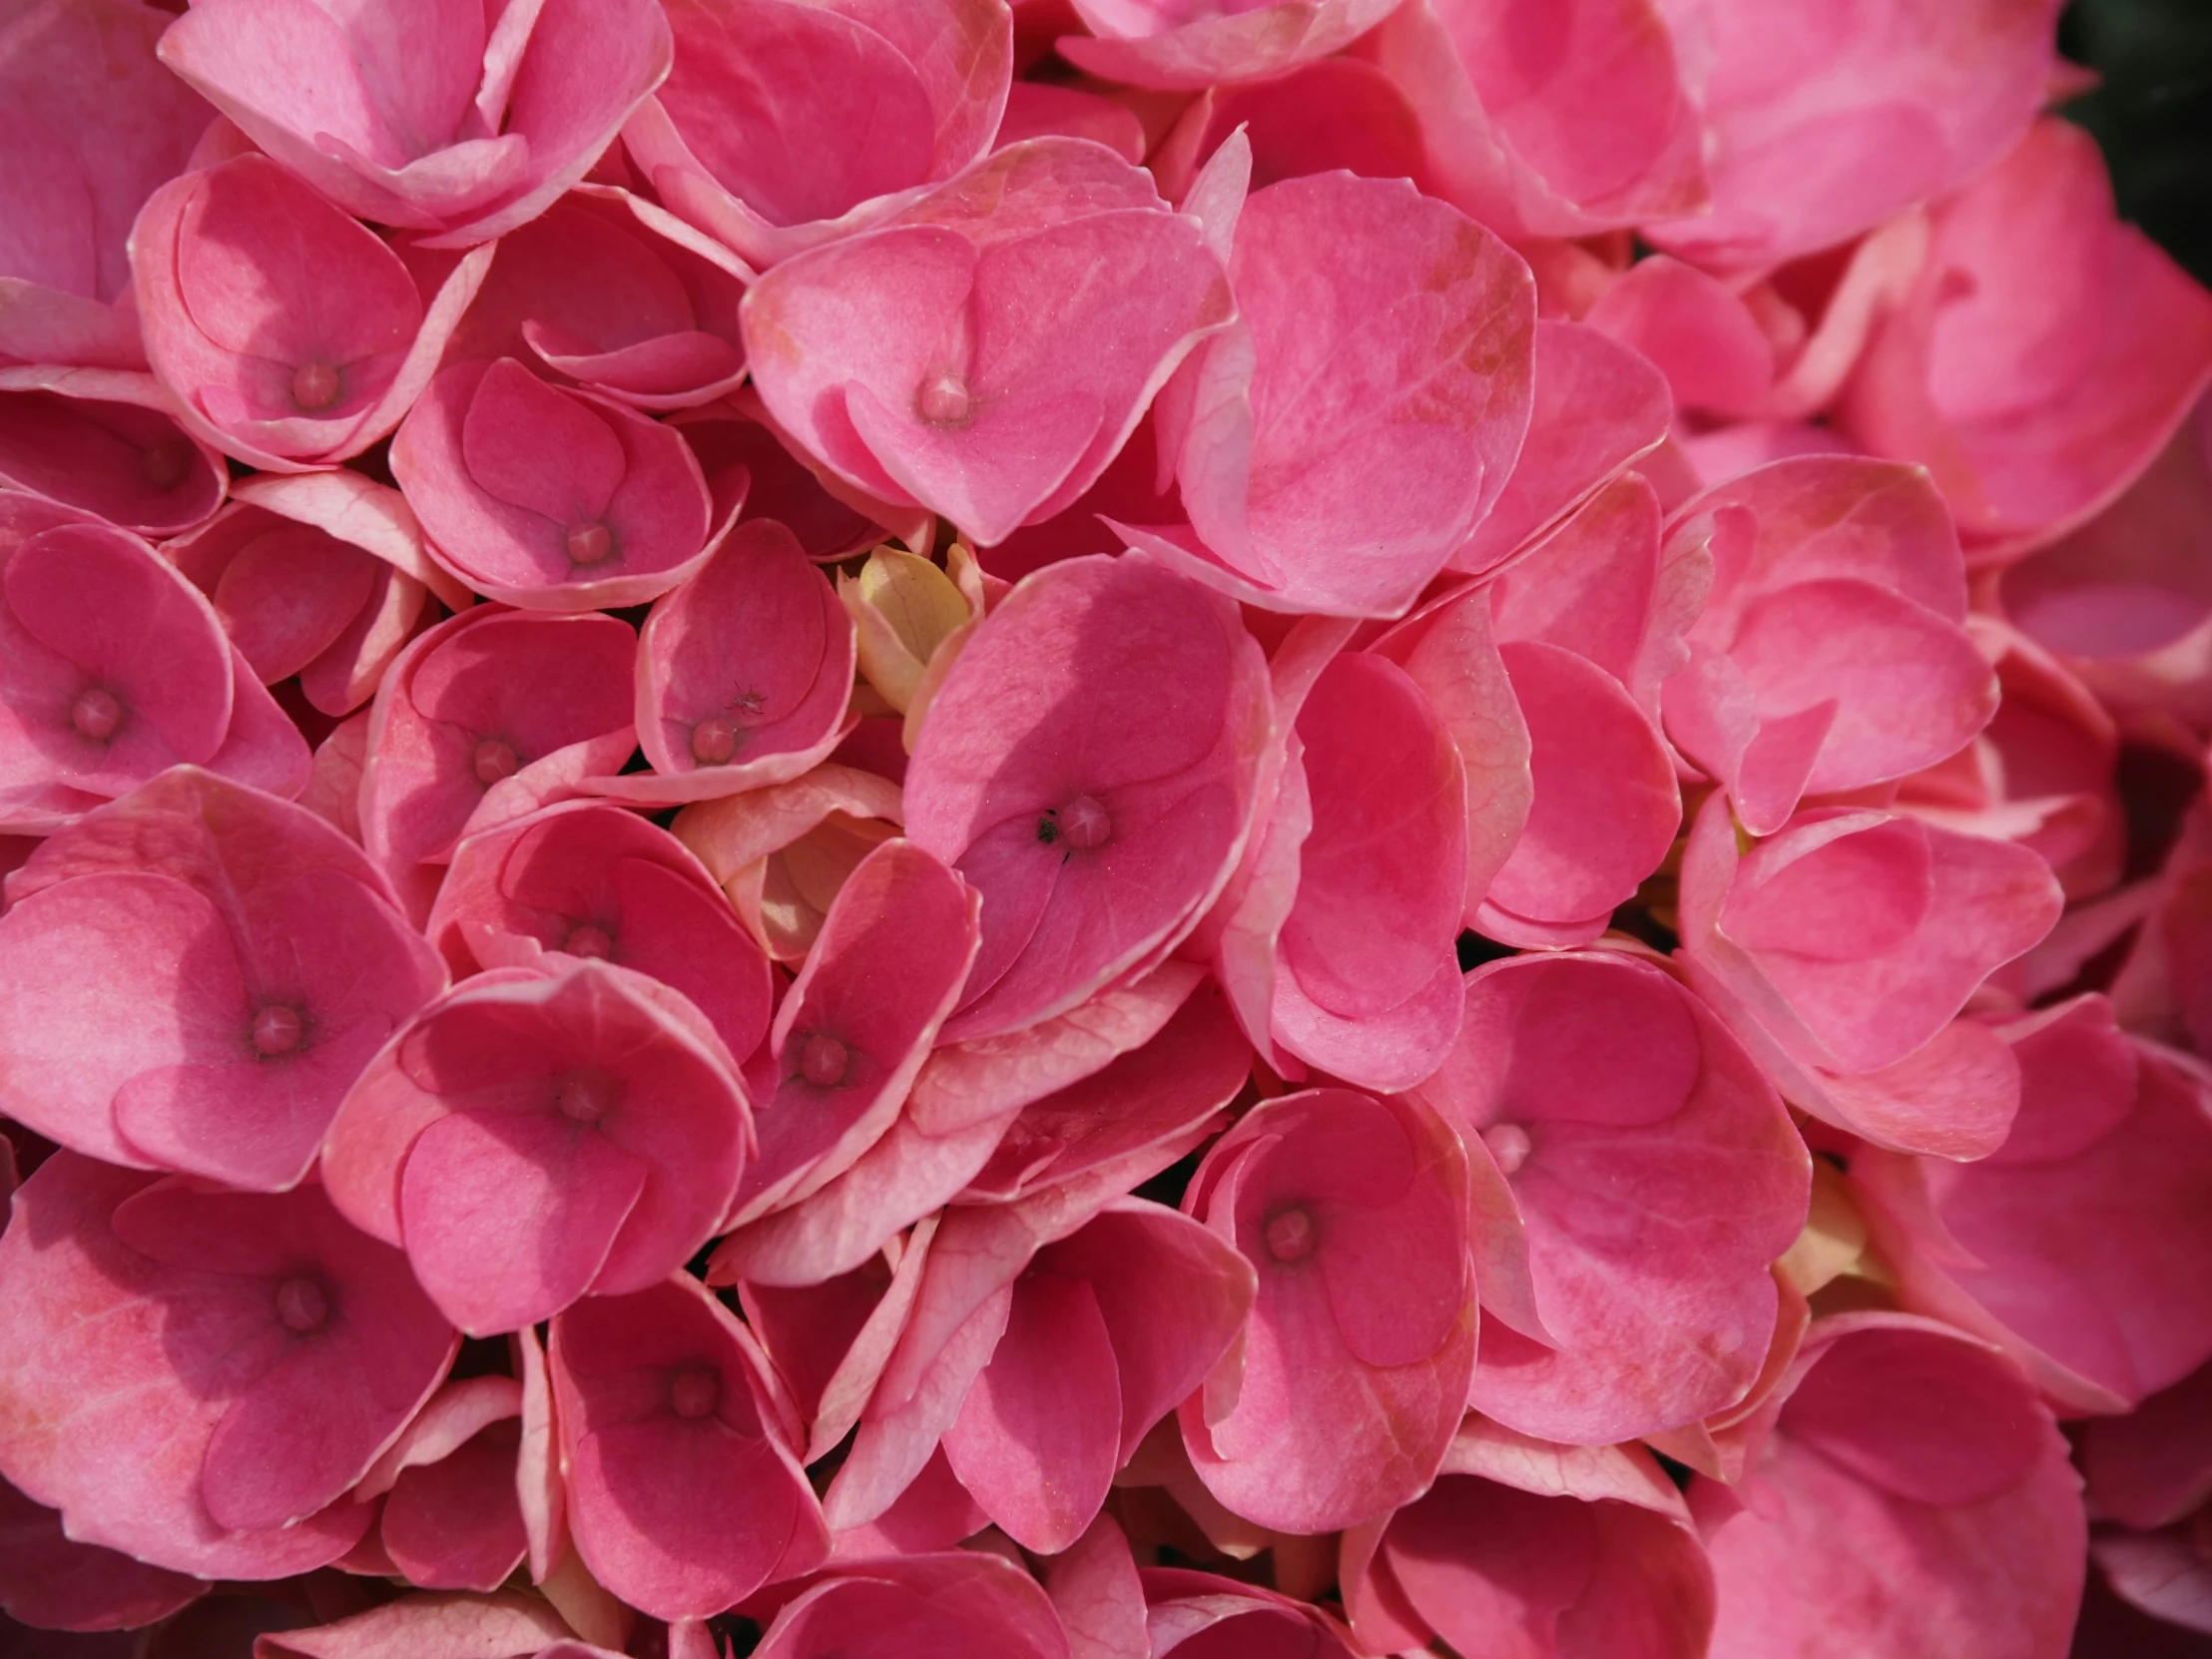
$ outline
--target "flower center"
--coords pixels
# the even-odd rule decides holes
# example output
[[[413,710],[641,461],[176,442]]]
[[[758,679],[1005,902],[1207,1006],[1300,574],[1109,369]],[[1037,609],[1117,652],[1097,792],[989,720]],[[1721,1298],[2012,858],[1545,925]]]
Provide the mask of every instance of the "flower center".
[[[299,364],[292,373],[290,389],[295,406],[302,411],[310,413],[326,409],[338,400],[340,389],[340,374],[334,366],[318,362]]]
[[[844,1081],[849,1066],[849,1051],[843,1042],[825,1033],[817,1032],[808,1035],[802,1045],[800,1067],[801,1073],[810,1084],[825,1088],[836,1087]]]
[[[114,735],[122,721],[124,712],[121,703],[113,694],[102,688],[93,687],[80,694],[71,707],[70,723],[81,735],[96,742],[105,741]]]
[[[296,1275],[281,1282],[276,1291],[275,1306],[279,1321],[292,1332],[302,1334],[313,1332],[325,1324],[329,1316],[328,1300],[321,1286],[311,1278]]]
[[[299,1046],[305,1031],[305,1021],[298,1010],[282,1004],[273,1003],[262,1008],[256,1015],[251,1026],[251,1041],[257,1052],[263,1056],[272,1058],[288,1054]]]
[[[472,759],[473,771],[480,783],[490,786],[514,775],[520,764],[519,756],[511,745],[498,739],[486,738],[476,745]]]
[[[1499,1123],[1480,1131],[1480,1138],[1489,1151],[1501,1174],[1511,1177],[1522,1167],[1532,1150],[1532,1141],[1527,1131],[1517,1124]]]
[[[1058,837],[1075,849],[1093,849],[1107,840],[1111,833],[1111,822],[1105,806],[1091,795],[1081,795],[1068,802],[1056,812]]]
[[[606,561],[616,549],[613,534],[605,522],[589,521],[572,525],[566,530],[565,547],[569,558],[577,565],[592,565]]]
[[[739,734],[736,726],[726,715],[709,715],[694,726],[691,736],[691,748],[694,758],[703,765],[720,765],[729,762],[737,751]]]
[[[614,946],[613,936],[606,930],[591,922],[581,922],[569,931],[562,947],[569,955],[597,959],[608,959],[612,957]]]
[[[1291,1208],[1281,1212],[1269,1219],[1264,1230],[1265,1241],[1271,1256],[1276,1262],[1287,1263],[1299,1261],[1312,1254],[1317,1245],[1317,1230],[1309,1213],[1302,1208]]]
[[[677,1372],[672,1380],[670,1389],[670,1403],[676,1415],[688,1419],[696,1419],[709,1415],[718,1407],[722,1389],[722,1381],[718,1372],[705,1367],[687,1367]]]
[[[569,1072],[560,1078],[555,1088],[555,1104],[560,1113],[574,1122],[585,1125],[596,1124],[619,1103],[622,1091],[619,1081],[601,1072],[587,1069]]]
[[[964,378],[949,371],[943,371],[924,382],[917,395],[917,407],[922,419],[933,424],[951,425],[965,423],[972,414],[972,399]]]

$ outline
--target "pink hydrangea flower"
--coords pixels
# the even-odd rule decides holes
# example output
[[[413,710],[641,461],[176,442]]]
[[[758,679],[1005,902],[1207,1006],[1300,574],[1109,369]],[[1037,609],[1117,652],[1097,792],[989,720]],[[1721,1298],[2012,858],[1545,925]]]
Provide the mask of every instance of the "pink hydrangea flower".
[[[508,1332],[546,1319],[586,1294],[623,1295],[659,1283],[697,1253],[727,1212],[751,1148],[751,1108],[731,1059],[703,1015],[682,995],[624,967],[586,958],[544,978],[515,970],[477,976],[427,1007],[376,1056],[348,1093],[322,1149],[322,1176],[333,1204],[371,1235],[403,1250],[431,1297],[471,1336]]]
[[[1964,5],[1917,0],[1884,0],[1872,6],[1818,3],[1786,26],[1751,0],[1657,0],[1685,58],[1698,66],[1712,190],[1711,213],[1645,229],[1657,245],[1718,268],[1757,268],[1840,244],[1898,213],[1964,183],[2004,153],[2042,105],[2055,65],[2051,0],[1976,0]]]
[[[1666,380],[1648,360],[1592,327],[1540,314],[1533,335],[1530,412],[1526,435],[1512,467],[1486,516],[1450,559],[1449,570],[1474,575],[1495,566],[1665,439],[1673,413]]]
[[[1945,1327],[1907,1315],[1846,1315],[1816,1325],[1769,1409],[1771,1432],[1753,1477],[1741,1493],[1700,1476],[1687,1494],[1707,1544],[1719,1593],[1712,1653],[1718,1659],[1756,1659],[1841,1637],[1901,1659],[1996,1655],[2061,1659],[2080,1597],[2086,1540],[2079,1486],[2051,1417],[2022,1374],[2007,1361]]]
[[[91,1659],[2144,1659],[2212,1629],[2212,297],[2119,218],[2089,133],[2050,116],[2094,79],[2058,57],[2058,0],[7,0],[0,12],[0,1651]]]
[[[857,866],[833,902],[817,943],[779,1006],[768,1049],[758,1158],[748,1170],[731,1213],[734,1224],[753,1221],[799,1206],[849,1170],[891,1129],[941,1024],[959,997],[978,946],[979,895],[944,864],[908,840],[885,841]],[[806,1219],[795,1217],[754,1235],[741,1232],[717,1256],[731,1275],[787,1284],[842,1272],[878,1247],[882,1237],[837,1240],[833,1259],[804,1270],[791,1258],[808,1256]],[[861,1218],[885,1235],[914,1217]],[[884,983],[881,964],[890,959],[903,964],[896,984]]]
[[[1869,1149],[1852,1157],[1852,1183],[1874,1202],[1907,1305],[1998,1344],[2016,1357],[2047,1395],[2077,1409],[2107,1411],[2176,1382],[2212,1356],[2212,1329],[2194,1292],[2212,1245],[2212,1083],[2197,1065],[2129,1041],[2115,1028],[2109,1004],[2089,997],[1999,1027],[2021,1064],[2020,1109],[2002,1146],[1976,1163],[1951,1165]],[[2108,1217],[2092,1230],[2081,1218]]]
[[[1225,215],[1235,234],[1229,269],[1240,314],[1231,328],[1205,345],[1161,403],[1162,475],[1172,466],[1190,522],[1132,538],[1232,596],[1276,610],[1347,615],[1398,615],[1411,604],[1498,497],[1527,425],[1534,293],[1526,269],[1487,231],[1401,182],[1367,181],[1334,173],[1270,186]]]
[[[150,375],[89,371],[35,372],[28,377],[0,368],[0,487],[28,492],[96,516],[122,528],[154,536],[174,535],[206,520],[224,499],[227,476],[218,452],[189,435],[168,412],[165,392]]]
[[[1605,0],[1551,7],[1542,0],[1408,0],[1357,49],[1400,87],[1417,114],[1441,195],[1507,238],[1573,237],[1628,224],[1698,217],[1710,206],[1701,125],[1684,55],[1666,23],[1662,0]]]
[[[1490,605],[1492,637],[1526,736],[1528,784],[1525,822],[1480,892],[1469,889],[1468,922],[1493,937],[1527,947],[1590,943],[1657,865],[1680,826],[1681,805],[1675,770],[1656,719],[1660,685],[1682,660],[1681,630],[1695,608],[1700,571],[1658,543],[1658,503],[1650,485],[1633,473],[1608,483],[1488,584],[1460,596],[1459,606]],[[1494,720],[1484,720],[1460,739],[1463,754],[1497,749]]]
[[[349,458],[388,434],[420,395],[490,263],[490,253],[471,254],[435,286],[419,285],[397,254],[306,185],[261,155],[245,155],[175,180],[151,196],[133,232],[137,302],[149,355],[192,431],[262,469],[287,471]]]
[[[411,1595],[327,1623],[261,1635],[256,1642],[271,1659],[403,1659],[430,1653],[442,1659],[596,1659],[607,1651],[576,1640],[563,1618],[541,1597],[505,1592],[480,1598],[438,1593]]]
[[[2069,900],[2092,897],[2116,884],[2124,868],[2126,820],[2117,785],[2118,725],[2080,679],[2031,640],[1991,617],[1968,617],[1967,635],[1994,669],[2000,698],[1990,722],[1967,748],[1904,781],[1898,796],[1899,805],[1942,826],[2021,842],[2040,853],[2058,876]]]
[[[1336,53],[1377,24],[1391,11],[1395,0],[1275,0],[1271,3],[1178,5],[1155,0],[1081,0],[1073,9],[1089,34],[1061,36],[1056,44],[1061,55],[1094,75],[1137,86],[1165,90],[1193,90],[1218,83],[1267,80],[1297,66]]]
[[[428,1589],[495,1591],[524,1560],[528,1539],[517,1482],[523,1386],[507,1376],[481,1376],[448,1382],[431,1398],[353,1490],[357,1499],[382,1500],[372,1534],[340,1561],[347,1570],[384,1573]]]
[[[989,1653],[1009,1659],[1071,1659],[1068,1639],[1051,1602],[1029,1574],[988,1552],[956,1552],[879,1558],[837,1566],[805,1583],[780,1607],[755,1653],[768,1659],[888,1659],[920,1651]]]
[[[0,1610],[16,1620],[43,1629],[86,1632],[139,1627],[153,1623],[197,1598],[208,1587],[202,1580],[143,1563],[114,1550],[72,1540],[66,1535],[60,1514],[0,1481]]]
[[[669,73],[670,25],[652,0],[555,0],[519,9],[415,3],[356,13],[315,3],[272,9],[247,0],[198,4],[164,34],[160,58],[280,164],[355,218],[434,234],[432,242],[471,247],[530,221],[584,175],[633,111]]]
[[[1712,564],[1712,589],[1689,634],[1690,662],[1665,688],[1666,730],[1689,758],[1725,785],[1739,821],[1756,835],[1778,830],[1805,795],[1834,795],[1889,782],[1954,755],[1987,723],[1996,701],[1995,679],[1964,631],[1965,583],[1948,515],[1925,471],[1824,455],[1776,462],[1699,496],[1676,515],[1670,535],[1700,548]]]
[[[123,1170],[65,1151],[49,1159],[14,1198],[15,1224],[0,1239],[0,1395],[8,1428],[0,1437],[0,1474],[31,1497],[59,1508],[72,1535],[175,1570],[210,1577],[279,1578],[333,1560],[359,1539],[372,1511],[345,1496],[439,1383],[458,1342],[396,1252],[354,1232],[313,1185],[276,1195],[231,1193],[193,1180]]]
[[[0,675],[0,827],[46,833],[133,790],[170,766],[189,763],[286,797],[298,794],[309,769],[304,743],[223,631],[219,617],[200,592],[133,535],[44,503],[0,496],[0,640],[6,644]]]
[[[442,370],[415,403],[392,442],[391,465],[436,557],[456,578],[490,597],[533,610],[572,612],[644,603],[672,590],[701,568],[710,553],[715,508],[696,458],[678,433],[623,406],[548,384],[512,358],[456,363]]]
[[[1460,983],[1454,948],[1474,852],[1467,819],[1468,773],[1460,749],[1414,678],[1380,653],[1328,654],[1334,636],[1308,628],[1276,653],[1281,778],[1232,888],[1206,930],[1216,936],[1215,967],[1256,1047],[1287,1069],[1304,1063],[1374,1089],[1402,1089],[1434,1070],[1459,1025]]]
[[[1475,1196],[1474,1279],[1487,1314],[1469,1403],[1519,1432],[1572,1443],[1604,1444],[1691,1422],[1740,1400],[1760,1373],[1776,1322],[1777,1291],[1768,1268],[1794,1241],[1805,1220],[1811,1161],[1771,1085],[1717,1018],[1659,968],[1613,952],[1543,954],[1491,964],[1469,975],[1465,1024],[1443,1069],[1420,1087],[1465,1143]],[[1602,1210],[1586,1203],[1593,1190],[1609,1195]]]
[[[403,891],[415,913],[426,913],[431,895],[415,872],[420,864],[448,862],[463,831],[507,822],[569,792],[585,778],[618,770],[636,745],[632,689],[637,647],[635,631],[615,618],[593,615],[560,619],[485,607],[464,612],[416,638],[385,673],[365,731],[357,800],[362,845]]]
[[[766,959],[732,916],[703,868],[667,830],[616,807],[586,801],[566,803],[469,837],[459,845],[424,929],[459,975],[485,968],[551,969],[569,960],[600,959],[642,972],[679,990],[705,1014],[732,1055],[749,1058],[768,1033],[774,988]]]
[[[2117,220],[2101,158],[2086,133],[2053,118],[2033,126],[2002,161],[1930,213],[1926,260],[1909,294],[1877,330],[1840,406],[1840,426],[1865,449],[1929,465],[1968,541],[2016,553],[2048,541],[2088,519],[2140,476],[2187,415],[2212,374],[2212,297],[2142,234]]]
[[[1778,833],[1740,853],[1724,799],[1716,796],[1701,812],[1681,866],[1684,958],[1693,983],[1797,1105],[1879,1144],[1952,1159],[1984,1156],[2001,1146],[2019,1099],[2019,1066],[1985,1026],[1952,1018],[1984,976],[2041,939],[2057,916],[2062,898],[2047,865],[2028,848],[1958,834],[1899,815],[1831,809],[1801,814]]]
[[[1362,178],[1410,180],[1425,191],[1432,187],[1421,125],[1405,95],[1374,64],[1341,56],[1310,61],[1282,76],[1260,82],[1210,87],[1192,100],[1148,161],[1170,199],[1182,199],[1194,175],[1240,127],[1251,147],[1253,188],[1341,168]]]
[[[599,1581],[658,1617],[704,1616],[737,1603],[771,1577],[788,1578],[821,1564],[830,1545],[821,1510],[790,1443],[797,1426],[771,1370],[747,1330],[696,1281],[682,1276],[627,1295],[589,1297],[553,1319],[548,1352],[567,1492],[566,1517],[578,1549]]]
[[[988,545],[1074,501],[1105,469],[1157,391],[1195,344],[1230,320],[1234,304],[1220,261],[1196,218],[1167,211],[1148,175],[1090,142],[1043,137],[998,153],[869,230],[778,266],[748,291],[742,311],[754,384],[779,424],[852,487],[891,503],[914,503],[952,518],[976,541]]]
[[[698,574],[656,604],[643,630],[638,677],[638,732],[653,773],[603,780],[596,787],[608,794],[661,805],[721,797],[797,779],[825,760],[852,727],[847,714],[856,650],[853,622],[792,533],[774,520],[757,518],[726,534]]]
[[[1224,886],[1251,830],[1262,751],[1272,721],[1264,658],[1227,603],[1146,558],[1065,562],[1028,579],[977,629],[944,681],[916,746],[905,795],[906,830],[915,842],[955,866],[984,895],[984,946],[946,1035],[956,1040],[1014,1030],[1068,1010],[1107,985],[1165,957]]]
[[[284,1190],[303,1179],[352,1080],[398,1026],[445,986],[443,967],[401,914],[391,889],[357,847],[304,809],[182,767],[50,838],[8,884],[9,908],[0,918],[0,1047],[10,1059],[0,1093],[7,1115],[77,1150],[123,1166],[183,1171],[254,1190]],[[169,1011],[159,1020],[126,1012],[151,995]]]
[[[852,1451],[828,1494],[828,1513],[841,1527],[875,1518],[922,1469],[940,1438],[950,1471],[989,1517],[1025,1546],[1053,1554],[1073,1543],[1096,1517],[1114,1475],[1150,1429],[1199,1383],[1231,1344],[1251,1302],[1252,1272],[1237,1254],[1196,1222],[1136,1199],[1078,1205],[1074,1216],[1051,1194],[1014,1205],[954,1208],[935,1232],[906,1323],[861,1413]]]
[[[1184,1441],[1206,1489],[1241,1515],[1285,1531],[1328,1531],[1382,1514],[1426,1489],[1460,1420],[1475,1357],[1474,1281],[1468,1251],[1469,1203],[1465,1156],[1446,1122],[1414,1099],[1376,1099],[1339,1089],[1321,1089],[1274,1100],[1248,1114],[1210,1149],[1185,1199],[1186,1209],[1241,1252],[1259,1275],[1258,1297],[1238,1351],[1178,1409]]]
[[[724,249],[650,202],[606,186],[579,186],[536,219],[499,239],[496,259],[451,343],[449,358],[514,356],[625,403],[648,409],[698,406],[730,392],[743,380],[745,365],[736,311],[751,270]]]
[[[2060,658],[2103,703],[2122,715],[2166,711],[2195,724],[2212,712],[2212,676],[2205,671],[2212,640],[2212,397],[2203,398],[2136,482],[2086,524],[2004,569],[1997,591],[2003,614],[2028,637]]]
[[[368,702],[421,621],[430,595],[450,604],[464,593],[430,561],[399,493],[351,472],[333,471],[296,477],[268,477],[247,483],[214,519],[161,549],[209,599],[226,631],[264,685],[298,677],[306,701],[325,714],[344,715]]]
[[[1637,1445],[1571,1447],[1548,1444],[1470,1414],[1453,1440],[1435,1486],[1388,1517],[1348,1530],[1341,1545],[1346,1601],[1356,1633],[1373,1649],[1418,1650],[1440,1635],[1458,1651],[1477,1651],[1503,1631],[1527,1654],[1545,1659],[1702,1659],[1714,1621],[1714,1580],[1685,1502],[1650,1454]]]
[[[879,0],[833,6],[814,0],[715,0],[674,13],[675,62],[667,83],[629,120],[624,145],[663,203],[760,269],[873,221],[984,156],[998,127],[1012,68],[1012,30],[1003,0],[934,0],[896,5]]]
[[[0,360],[129,369],[146,366],[138,330],[127,301],[132,282],[126,242],[139,208],[154,190],[181,172],[214,114],[200,98],[160,66],[155,45],[170,20],[161,9],[130,0],[71,5],[54,0],[13,13],[9,48],[0,78],[8,113],[7,146],[11,161],[1,214],[11,225],[10,245],[0,259]]]

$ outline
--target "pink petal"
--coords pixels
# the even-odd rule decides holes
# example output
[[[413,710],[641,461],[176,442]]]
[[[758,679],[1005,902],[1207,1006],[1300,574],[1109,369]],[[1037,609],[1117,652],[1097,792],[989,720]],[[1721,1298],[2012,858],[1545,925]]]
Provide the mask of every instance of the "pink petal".
[[[910,842],[892,839],[863,860],[837,897],[813,952],[780,1008],[772,1041],[779,1086],[761,1117],[761,1154],[741,1190],[738,1213],[746,1219],[807,1197],[849,1168],[890,1125],[941,1021],[957,999],[976,948],[978,897],[948,868]],[[890,959],[903,964],[895,988],[882,981],[881,964]]]
[[[0,1439],[0,1469],[28,1495],[61,1508],[76,1536],[203,1576],[280,1576],[334,1559],[358,1539],[373,1511],[333,1501],[360,1476],[436,1385],[455,1354],[455,1337],[415,1286],[400,1256],[348,1230],[313,1187],[282,1195],[231,1195],[111,1169],[65,1152],[51,1157],[15,1196],[18,1224],[0,1241],[7,1416],[23,1428]],[[280,1308],[313,1308],[277,1293],[293,1279],[315,1285],[327,1319],[300,1332],[278,1318]],[[308,1376],[314,1397],[342,1396],[345,1408],[300,1418],[287,1403]],[[266,1529],[234,1531],[218,1511]],[[269,1456],[272,1434],[296,1456]],[[211,1244],[230,1255],[209,1267]]]
[[[754,520],[728,536],[699,576],[656,605],[644,632],[640,682],[640,735],[654,768],[690,787],[687,799],[733,794],[753,783],[780,784],[820,760],[840,733],[856,649],[852,622],[789,530],[771,520]]]
[[[1088,1526],[1103,1502],[1118,1458],[1122,1413],[1111,1338],[1090,1286],[1080,1279],[1032,1273],[1017,1286],[1004,1333],[943,1438],[953,1471],[998,1524],[1026,1546],[1049,1554],[1065,1548]]]
[[[1073,560],[1038,573],[1004,601],[969,641],[930,708],[908,778],[906,827],[916,843],[952,863],[984,896],[985,936],[964,1007],[946,1027],[957,1040],[1014,1030],[1066,1011],[1118,975],[1165,954],[1227,880],[1249,821],[1267,707],[1264,659],[1221,601],[1146,560]],[[1098,810],[1105,840],[1087,847],[1061,837],[1059,814]]]
[[[1770,1084],[1717,1020],[1662,972],[1627,958],[1597,953],[1512,958],[1470,976],[1467,1023],[1445,1069],[1422,1089],[1465,1134],[1480,1137],[1509,1182],[1522,1221],[1542,1343],[1494,1321],[1485,1332],[1470,1403],[1523,1433],[1584,1444],[1614,1441],[1701,1419],[1741,1399],[1761,1371],[1775,1324],[1776,1293],[1769,1267],[1794,1241],[1805,1221],[1811,1162]]]
[[[212,514],[223,500],[225,477],[217,455],[197,443],[157,406],[161,394],[151,376],[118,376],[132,383],[112,390],[131,395],[102,397],[106,384],[90,388],[83,398],[38,389],[0,390],[0,481],[94,513],[123,528],[153,535],[173,534],[196,525]]]
[[[509,358],[492,363],[456,363],[443,370],[422,395],[392,441],[392,468],[442,562],[470,586],[526,608],[568,612],[642,603],[676,587],[705,561],[712,504],[697,462],[678,434],[625,409],[599,404],[542,383]]]
[[[1712,213],[1653,228],[1653,241],[1703,263],[1730,268],[1771,265],[1841,243],[1978,173],[2013,144],[2041,105],[2053,58],[2050,7],[1983,5],[1929,8],[1897,0],[1876,8],[1823,7],[1785,28],[1757,7],[1734,0],[1661,0],[1668,24],[1711,56],[1704,101],[1712,182]]]
[[[1234,579],[1230,591],[1273,608],[1383,616],[1404,611],[1497,497],[1527,424],[1533,285],[1499,243],[1453,211],[1417,197],[1405,186],[1333,175],[1277,184],[1251,198],[1239,220],[1232,272],[1249,348],[1227,335],[1198,361],[1196,398],[1202,411],[1177,464],[1183,499],[1198,537]],[[1347,362],[1374,366],[1348,377]]]
[[[829,1541],[811,1490],[764,1404],[765,1366],[740,1325],[696,1282],[680,1277],[632,1296],[584,1302],[555,1321],[550,1352],[566,1459],[573,1470],[570,1518],[579,1548],[599,1579],[657,1617],[705,1616],[747,1596],[795,1550],[800,1571],[821,1561]]]
[[[1492,936],[1533,944],[1587,943],[1659,862],[1680,824],[1679,796],[1660,736],[1617,681],[1580,656],[1553,645],[1524,641],[1500,649],[1530,735],[1533,796],[1526,826],[1472,920]]]
[[[1763,1464],[1758,1508],[1743,1508],[1703,1478],[1691,1490],[1720,1591],[1714,1654],[1745,1659],[1841,1635],[1902,1659],[1940,1655],[2061,1654],[2072,1628],[2080,1593],[2084,1531],[2077,1481],[2048,1417],[2017,1371],[1940,1327],[1893,1315],[1865,1315],[1817,1325],[1800,1364],[1810,1440],[1792,1433],[1795,1401],[1784,1409],[1775,1449]],[[1845,1363],[1833,1384],[1819,1382],[1832,1354]],[[1828,1549],[1822,1541],[1847,1534],[1856,1540],[1850,1551]],[[1876,1344],[1868,1359],[1854,1363],[1853,1346]]]
[[[1401,87],[1421,120],[1439,193],[1505,236],[1579,236],[1617,225],[1697,214],[1707,205],[1707,188],[1688,55],[1653,2],[1549,7],[1538,0],[1441,0],[1399,8],[1362,50]]]
[[[2028,130],[2009,154],[1932,214],[1932,244],[1915,286],[1878,329],[1844,398],[1838,426],[1863,449],[1930,466],[1969,540],[2020,551],[2058,537],[2113,500],[2148,467],[2196,402],[2212,369],[2212,300],[2139,232],[2118,222],[2096,145],[2067,123],[2047,118]],[[2049,35],[2027,12],[2039,58]],[[2024,90],[2032,104],[2040,95],[2040,71]]]

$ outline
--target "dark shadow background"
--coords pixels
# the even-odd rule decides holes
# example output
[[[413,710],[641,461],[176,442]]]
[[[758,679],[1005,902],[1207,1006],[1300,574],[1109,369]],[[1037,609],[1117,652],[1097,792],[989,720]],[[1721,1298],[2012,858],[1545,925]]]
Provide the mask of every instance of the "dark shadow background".
[[[2212,0],[2074,0],[2061,21],[2060,46],[2071,60],[2095,70],[2104,80],[2099,89],[2065,106],[2064,113],[2088,129],[2100,142],[2113,173],[2121,215],[2137,223],[2201,280],[2212,283]]]

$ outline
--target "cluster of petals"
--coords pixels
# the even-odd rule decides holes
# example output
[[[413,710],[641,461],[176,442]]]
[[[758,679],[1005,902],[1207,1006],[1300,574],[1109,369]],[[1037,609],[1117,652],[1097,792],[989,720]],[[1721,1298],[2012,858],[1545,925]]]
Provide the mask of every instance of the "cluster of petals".
[[[2119,216],[2046,0],[0,0],[0,1654],[59,1659],[2072,1659],[2212,1636],[2212,295]]]

